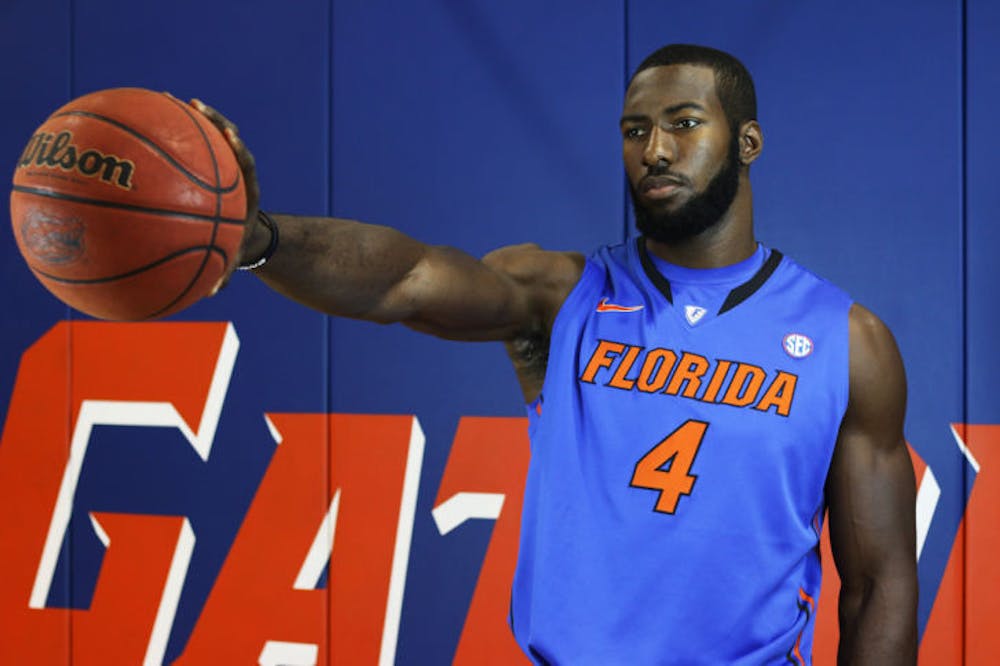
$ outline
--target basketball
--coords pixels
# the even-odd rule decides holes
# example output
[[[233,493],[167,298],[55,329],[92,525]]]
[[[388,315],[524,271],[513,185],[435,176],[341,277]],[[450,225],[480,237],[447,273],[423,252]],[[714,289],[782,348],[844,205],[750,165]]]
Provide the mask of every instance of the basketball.
[[[123,321],[152,319],[176,313],[208,294],[233,266],[243,235],[246,206],[244,184],[236,158],[222,133],[199,112],[167,94],[134,87],[99,91],[79,97],[53,113],[33,134],[16,164],[11,197],[11,218],[16,242],[31,271],[52,294],[75,309],[98,318]]]

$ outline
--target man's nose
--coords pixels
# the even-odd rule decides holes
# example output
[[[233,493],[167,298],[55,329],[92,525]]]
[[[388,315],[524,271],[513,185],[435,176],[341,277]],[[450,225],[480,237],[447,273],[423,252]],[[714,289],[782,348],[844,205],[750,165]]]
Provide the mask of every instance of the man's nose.
[[[676,146],[673,135],[658,126],[654,126],[650,131],[648,140],[643,155],[643,161],[646,166],[654,166],[665,162],[668,165],[674,163],[676,159]]]

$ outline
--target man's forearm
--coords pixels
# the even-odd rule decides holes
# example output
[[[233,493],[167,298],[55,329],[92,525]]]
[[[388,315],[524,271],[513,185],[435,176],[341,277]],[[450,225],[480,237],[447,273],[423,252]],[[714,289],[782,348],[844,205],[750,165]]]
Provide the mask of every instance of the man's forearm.
[[[846,585],[841,589],[839,615],[840,619],[840,637],[838,653],[838,665],[843,666],[852,666],[869,664],[911,666],[917,663],[917,629],[916,622],[917,586],[914,572],[913,576],[899,577],[890,581],[874,582],[852,588]]]
[[[320,312],[382,323],[402,322],[420,331],[452,339],[471,340],[499,340],[520,329],[535,315],[527,290],[515,291],[515,280],[488,263],[452,247],[427,245],[389,227],[341,219],[274,215],[280,241],[274,253],[255,273],[275,290]],[[252,235],[244,253],[251,262],[262,241]],[[258,235],[263,225],[258,222],[253,232]]]
[[[272,215],[279,229],[279,244],[265,265],[255,271],[260,278],[277,291],[312,308],[332,314],[353,317],[392,319],[389,313],[378,312],[388,293],[409,273],[420,260],[426,249],[425,245],[393,229],[341,219],[282,215]],[[248,230],[249,238],[244,251],[246,261],[260,256],[268,244],[270,232],[258,221],[256,226]]]

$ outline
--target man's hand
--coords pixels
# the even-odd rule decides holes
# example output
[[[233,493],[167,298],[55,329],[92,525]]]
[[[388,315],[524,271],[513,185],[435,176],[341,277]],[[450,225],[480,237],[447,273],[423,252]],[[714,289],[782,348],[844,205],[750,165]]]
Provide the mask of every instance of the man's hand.
[[[234,153],[243,177],[247,201],[245,230],[240,250],[230,269],[212,291],[213,295],[227,283],[234,269],[249,259],[253,259],[262,255],[270,240],[270,233],[258,219],[260,192],[256,174],[255,159],[239,135],[238,127],[218,111],[197,99],[193,99],[190,103],[192,107],[206,117],[223,133]]]

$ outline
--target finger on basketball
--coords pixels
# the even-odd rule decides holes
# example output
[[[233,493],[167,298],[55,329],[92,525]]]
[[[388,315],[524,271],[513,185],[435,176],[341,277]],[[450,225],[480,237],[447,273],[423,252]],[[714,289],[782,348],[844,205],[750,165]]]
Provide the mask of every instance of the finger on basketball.
[[[248,213],[256,215],[256,209],[259,198],[259,187],[256,176],[256,162],[252,154],[240,137],[231,128],[226,128],[223,133],[234,153],[238,164],[242,172],[247,192],[248,206]]]
[[[259,200],[259,189],[256,178],[255,161],[252,154],[239,136],[238,127],[216,109],[206,104],[199,99],[195,98],[190,101],[190,105],[203,115],[220,130],[235,154],[239,167],[243,173],[248,202],[247,210],[249,215],[255,215],[257,204]]]
[[[238,135],[239,131],[237,125],[231,121],[216,109],[206,104],[199,99],[195,98],[191,100],[191,105],[197,110],[204,115],[223,132],[228,128]]]
[[[237,163],[242,173],[246,196],[247,208],[247,216],[246,227],[249,231],[256,222],[257,213],[260,197],[259,185],[257,180],[255,159],[250,151],[239,135],[237,126],[216,109],[196,98],[191,100],[190,105],[204,116],[220,130],[235,155]],[[237,260],[237,265],[243,261],[251,233],[246,233],[240,248]],[[227,284],[231,276],[231,270],[215,286],[211,292],[212,296]]]
[[[241,167],[245,171],[255,172],[255,159],[245,144],[236,132],[226,127],[224,134],[237,157]]]

